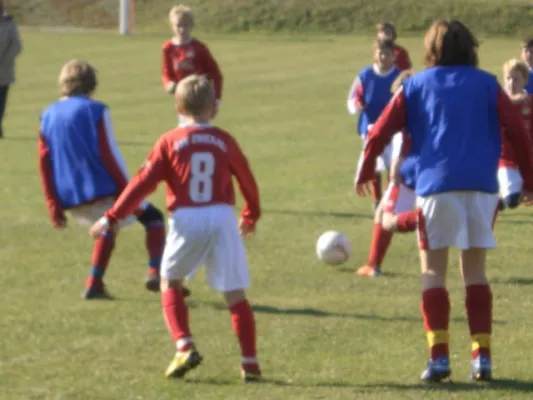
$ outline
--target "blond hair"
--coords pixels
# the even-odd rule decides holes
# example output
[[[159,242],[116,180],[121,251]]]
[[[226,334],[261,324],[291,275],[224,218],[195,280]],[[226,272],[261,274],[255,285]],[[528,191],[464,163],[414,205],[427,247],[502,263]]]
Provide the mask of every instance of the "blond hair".
[[[58,82],[60,93],[62,96],[85,95],[89,95],[96,89],[97,83],[96,70],[92,65],[85,61],[75,60],[69,60],[66,64],[64,64],[60,72]]]
[[[526,63],[515,58],[504,63],[503,68],[503,72],[504,76],[510,72],[515,70],[519,72],[524,78],[527,81],[529,77],[529,69]]]
[[[178,24],[176,23],[183,18],[187,18],[192,23],[190,24],[194,24],[194,17],[191,8],[182,4],[180,4],[171,8],[170,12],[169,13],[169,20],[170,24],[174,25]]]
[[[215,102],[215,91],[213,86],[207,77],[194,74],[180,81],[177,87],[175,96],[178,107],[183,114],[193,116],[198,116],[209,109]]]
[[[391,86],[391,91],[393,94],[397,92],[401,87],[404,81],[408,78],[414,75],[414,72],[410,70],[403,70],[393,82]]]

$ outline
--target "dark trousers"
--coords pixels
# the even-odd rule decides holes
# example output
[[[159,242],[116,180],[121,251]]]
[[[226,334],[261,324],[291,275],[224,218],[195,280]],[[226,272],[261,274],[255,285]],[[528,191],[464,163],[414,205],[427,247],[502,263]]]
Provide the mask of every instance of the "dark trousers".
[[[3,137],[3,121],[7,100],[8,95],[9,85],[0,85],[0,137]]]

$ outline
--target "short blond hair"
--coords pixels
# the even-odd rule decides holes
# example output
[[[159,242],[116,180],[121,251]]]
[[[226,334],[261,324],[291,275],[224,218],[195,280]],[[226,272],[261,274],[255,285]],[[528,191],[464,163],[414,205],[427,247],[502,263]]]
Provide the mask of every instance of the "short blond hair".
[[[73,59],[64,64],[60,72],[58,82],[60,93],[62,96],[85,95],[89,95],[96,89],[97,83],[97,71],[92,65],[85,61]]]
[[[193,24],[194,24],[194,17],[191,8],[182,4],[178,4],[180,5],[173,6],[170,11],[169,14],[169,20],[170,24],[175,25],[180,20],[185,17],[186,18]]]
[[[215,91],[213,86],[209,79],[206,76],[193,74],[180,81],[177,87],[175,96],[178,107],[182,113],[192,116],[199,116],[215,104]]]
[[[515,58],[514,58],[504,63],[503,68],[503,72],[504,76],[510,72],[515,70],[519,72],[524,78],[527,81],[529,77],[529,69],[527,65],[527,64],[522,61]]]
[[[411,70],[403,70],[393,82],[391,86],[391,91],[393,94],[397,92],[402,86],[404,81],[408,78],[414,75],[414,72]]]

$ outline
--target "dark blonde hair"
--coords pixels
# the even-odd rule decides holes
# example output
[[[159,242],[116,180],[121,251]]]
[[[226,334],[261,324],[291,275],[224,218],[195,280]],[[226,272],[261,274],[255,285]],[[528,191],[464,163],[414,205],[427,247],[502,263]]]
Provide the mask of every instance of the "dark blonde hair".
[[[383,22],[385,23],[380,23],[376,25],[376,29],[378,33],[388,30],[392,32],[393,36],[393,40],[396,40],[397,36],[397,32],[395,27],[393,24],[388,22]]]
[[[403,70],[394,81],[391,86],[391,91],[393,94],[397,92],[400,88],[405,80],[410,77],[414,75],[414,72],[411,70]]]
[[[75,60],[75,59],[67,62],[62,68],[60,72],[58,82],[60,93],[62,96],[85,95],[90,95],[96,89],[97,83],[96,70],[92,65],[85,61]]]
[[[527,82],[529,78],[529,68],[527,64],[517,59],[511,59],[504,63],[503,68],[503,74],[505,75],[510,72],[515,70],[519,72]]]
[[[394,41],[390,40],[384,40],[376,39],[373,46],[375,51],[378,50],[387,50],[394,51],[395,47],[395,45]]]
[[[215,91],[213,85],[206,76],[203,76],[194,74],[180,81],[177,87],[175,96],[178,107],[183,114],[194,116],[200,115],[215,104]]]
[[[529,49],[533,48],[533,38],[525,38],[521,43],[521,48],[524,49]]]
[[[473,66],[477,66],[479,62],[477,50],[479,46],[479,43],[470,30],[461,22],[457,20],[435,20],[425,35],[425,50],[424,63],[425,67],[462,65]]]
[[[194,26],[194,16],[190,7],[186,6],[182,4],[178,4],[180,5],[173,6],[169,12],[169,21],[171,25],[176,25],[178,21],[182,19],[183,18],[187,18]]]

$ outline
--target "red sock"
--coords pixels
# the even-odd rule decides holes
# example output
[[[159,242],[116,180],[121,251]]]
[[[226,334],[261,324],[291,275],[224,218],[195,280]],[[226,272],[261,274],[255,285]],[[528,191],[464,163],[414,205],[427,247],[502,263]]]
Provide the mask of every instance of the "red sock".
[[[418,226],[418,222],[419,210],[415,210],[404,212],[397,215],[397,228],[398,232],[403,232],[401,233],[417,231],[416,230]]]
[[[476,358],[480,355],[490,357],[490,346],[492,327],[492,293],[489,285],[481,284],[476,285],[471,285],[466,287],[466,298],[465,303],[471,337],[473,342],[472,351],[472,359]]]
[[[229,309],[231,316],[233,329],[238,339],[240,344],[242,357],[245,359],[256,359],[256,332],[254,314],[247,299],[233,305]]]
[[[165,244],[165,230],[163,221],[155,221],[146,227],[146,247],[149,257],[149,273],[154,275],[158,275],[160,267],[162,256]]]
[[[172,288],[169,288],[161,294],[162,309],[167,327],[175,343],[178,343],[179,339],[191,338],[191,333],[189,328],[188,315],[188,310],[181,290],[177,290]],[[181,348],[177,350],[185,350],[185,348]]]
[[[382,227],[381,223],[375,223],[373,228],[372,237],[367,265],[374,267],[380,266],[382,262],[390,244],[393,234],[392,232],[387,231]]]
[[[92,254],[91,263],[91,270],[86,282],[86,287],[101,287],[103,278],[115,245],[115,235],[113,232],[107,231],[95,241]]]
[[[377,203],[381,200],[382,196],[382,184],[381,175],[380,173],[376,173],[373,180],[372,181],[372,193],[374,202]]]
[[[433,288],[423,292],[421,308],[428,342],[430,349],[431,359],[435,360],[440,357],[444,356],[449,357],[449,352],[448,344],[449,342],[448,329],[450,310],[450,305],[448,293],[445,288]]]

